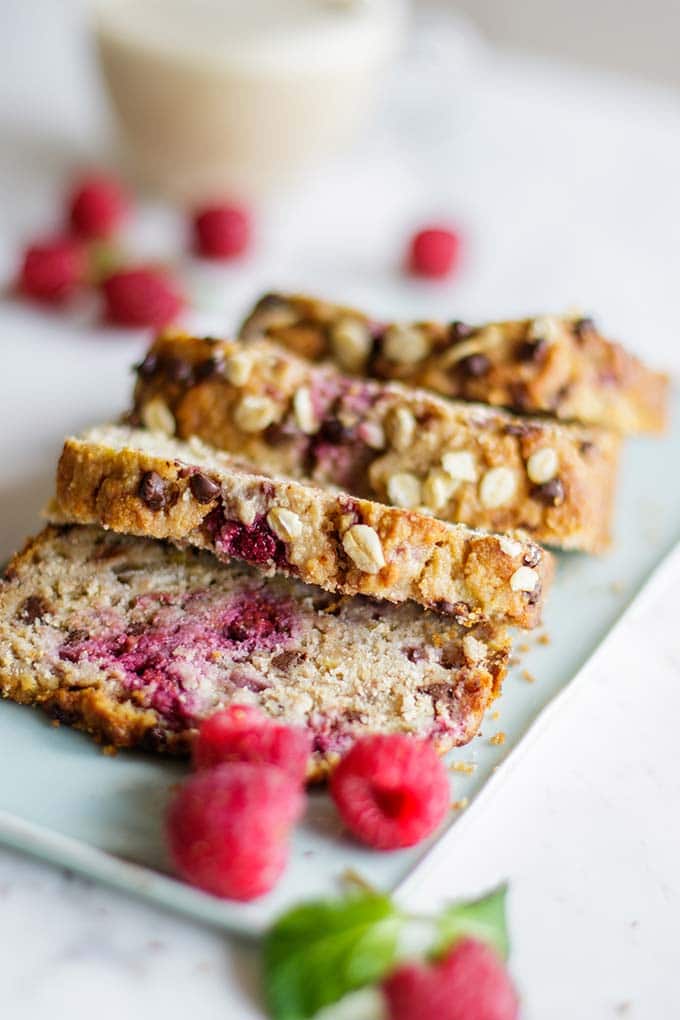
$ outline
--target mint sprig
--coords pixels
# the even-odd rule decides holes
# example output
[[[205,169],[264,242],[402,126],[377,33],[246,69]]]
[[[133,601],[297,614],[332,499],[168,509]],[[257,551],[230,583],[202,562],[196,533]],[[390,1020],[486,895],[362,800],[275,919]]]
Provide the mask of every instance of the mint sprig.
[[[336,1002],[351,992],[380,981],[392,971],[403,955],[399,945],[408,941],[408,925],[428,923],[432,929],[432,943],[425,954],[433,959],[439,956],[463,937],[473,937],[492,945],[503,958],[507,958],[508,942],[505,914],[506,887],[502,886],[481,898],[451,905],[432,918],[415,917],[398,910],[389,897],[372,893],[354,894],[340,900],[311,902],[293,909],[280,918],[266,936],[264,946],[264,980],[267,1005],[273,1020],[308,1020],[324,1007]]]
[[[317,901],[293,909],[277,921],[266,937],[264,947],[265,994],[268,1007],[274,1020],[307,1020],[323,1007],[335,1002],[350,992],[380,980],[391,968],[396,958],[398,939],[403,920],[388,897],[364,893],[339,901]]]
[[[509,946],[506,919],[506,905],[507,885],[502,885],[488,894],[475,900],[457,903],[445,909],[437,919],[438,938],[431,952],[432,957],[440,956],[462,937],[471,937],[490,944],[504,960],[508,958]]]

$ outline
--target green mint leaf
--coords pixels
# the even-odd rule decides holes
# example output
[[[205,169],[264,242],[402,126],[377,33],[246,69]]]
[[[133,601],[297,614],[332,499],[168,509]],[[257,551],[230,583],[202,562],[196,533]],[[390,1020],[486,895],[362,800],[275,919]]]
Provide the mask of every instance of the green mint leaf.
[[[388,897],[375,894],[361,894],[340,900],[312,902],[293,909],[282,916],[266,935],[264,945],[264,980],[267,1005],[273,1020],[307,1020],[323,1007],[336,1002],[349,992],[378,981],[388,973],[395,962],[398,938],[404,920]]]
[[[447,908],[437,919],[439,937],[433,950],[432,956],[439,956],[462,937],[472,937],[492,945],[503,959],[507,959],[509,948],[505,906],[507,886],[503,886],[476,900],[458,903]]]

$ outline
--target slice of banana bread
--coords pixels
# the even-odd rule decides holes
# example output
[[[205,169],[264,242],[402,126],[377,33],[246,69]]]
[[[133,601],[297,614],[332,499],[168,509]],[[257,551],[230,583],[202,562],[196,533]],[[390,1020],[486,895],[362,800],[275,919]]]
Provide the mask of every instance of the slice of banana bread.
[[[544,413],[563,419],[612,428],[624,434],[663,431],[667,418],[668,377],[649,368],[618,344],[603,338],[590,318],[552,316],[471,326],[459,321],[449,322],[382,323],[359,311],[302,295],[268,294],[259,300],[241,328],[242,339],[268,337],[313,360],[333,358],[346,370],[385,379],[397,379],[453,397],[479,401],[525,413]]]
[[[256,704],[274,718],[311,729],[315,743],[309,778],[318,778],[357,736],[370,732],[404,732],[433,740],[439,752],[470,740],[499,688],[507,666],[509,645],[504,628],[485,623],[468,631],[449,618],[422,610],[412,602],[397,606],[364,598],[336,598],[317,588],[280,576],[269,579],[243,564],[219,565],[211,555],[153,540],[123,536],[94,527],[47,527],[12,560],[0,585],[0,692],[15,701],[42,706],[55,720],[82,728],[104,744],[186,754],[200,721],[231,702]]]
[[[610,430],[519,417],[481,405],[447,400],[422,389],[341,374],[332,365],[316,365],[266,340],[244,345],[168,332],[157,339],[139,367],[132,418],[185,438],[195,435],[214,446],[244,456],[265,470],[341,485],[352,495],[434,513],[437,517],[489,531],[526,530],[535,540],[567,549],[599,552],[608,545],[621,438]]]
[[[489,618],[529,627],[539,623],[544,590],[552,569],[552,558],[527,538],[488,535],[457,525],[443,523],[427,515],[354,498],[336,490],[265,474],[193,439],[186,443],[147,430],[105,425],[66,442],[58,465],[55,521],[99,525],[119,532],[168,539],[210,550],[223,560],[243,559],[269,573],[282,572],[341,594],[364,594],[398,603],[410,599],[470,625]]]

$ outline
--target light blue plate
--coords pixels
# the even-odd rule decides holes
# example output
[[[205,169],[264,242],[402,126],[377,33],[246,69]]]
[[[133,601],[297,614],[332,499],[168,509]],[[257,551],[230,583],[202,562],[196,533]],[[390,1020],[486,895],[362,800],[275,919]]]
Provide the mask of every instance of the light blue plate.
[[[171,878],[162,838],[162,815],[171,786],[185,773],[182,765],[125,752],[108,758],[85,737],[64,727],[54,728],[40,712],[3,702],[0,711],[0,841],[242,935],[257,935],[286,905],[311,895],[335,892],[346,869],[352,869],[378,888],[394,889],[426,854],[428,846],[390,854],[370,853],[343,837],[337,818],[324,792],[311,793],[308,815],[296,834],[291,863],[277,890],[254,905],[237,905],[206,896]],[[550,643],[540,644],[536,635],[516,635],[522,661],[508,676],[503,696],[472,743],[452,754],[450,759],[476,763],[472,775],[455,773],[455,798],[473,800],[487,782],[495,766],[515,747],[540,712],[576,675],[680,536],[680,417],[676,412],[671,433],[662,440],[642,439],[626,444],[613,551],[600,559],[568,554],[560,557],[558,575],[544,620]],[[490,737],[501,730],[506,734],[504,745],[491,745]],[[525,669],[537,679],[532,683],[522,676]]]

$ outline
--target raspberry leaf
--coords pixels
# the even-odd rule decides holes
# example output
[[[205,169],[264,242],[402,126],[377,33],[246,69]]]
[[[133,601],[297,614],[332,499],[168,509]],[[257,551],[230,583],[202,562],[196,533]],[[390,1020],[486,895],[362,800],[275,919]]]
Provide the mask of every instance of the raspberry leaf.
[[[505,904],[508,886],[503,885],[488,894],[475,900],[458,903],[447,908],[437,919],[438,937],[431,956],[439,956],[464,936],[478,939],[493,947],[503,959],[507,959],[509,948]]]
[[[380,980],[390,971],[396,961],[398,940],[404,921],[388,897],[372,894],[359,894],[343,900],[312,902],[293,909],[282,916],[267,934],[264,945],[264,980],[267,1005],[273,1020],[307,1020],[322,1008],[336,1002],[348,993]]]

